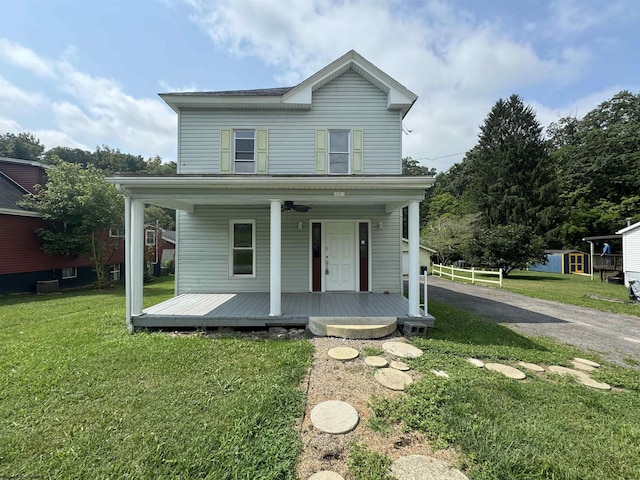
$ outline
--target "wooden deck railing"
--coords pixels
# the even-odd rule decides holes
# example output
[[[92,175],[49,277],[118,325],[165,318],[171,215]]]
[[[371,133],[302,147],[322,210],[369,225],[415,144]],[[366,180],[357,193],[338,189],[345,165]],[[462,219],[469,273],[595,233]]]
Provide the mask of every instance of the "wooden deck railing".
[[[593,271],[623,271],[623,256],[620,254],[610,254],[608,255],[600,256],[598,255],[593,257]]]

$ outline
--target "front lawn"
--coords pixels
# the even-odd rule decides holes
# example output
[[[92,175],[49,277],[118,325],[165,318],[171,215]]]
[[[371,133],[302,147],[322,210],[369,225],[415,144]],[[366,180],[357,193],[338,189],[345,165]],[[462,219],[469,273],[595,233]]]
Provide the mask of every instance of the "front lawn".
[[[307,341],[242,340],[237,338],[209,339],[198,335],[173,337],[162,333],[127,334],[124,322],[124,298],[122,289],[108,292],[83,291],[46,296],[0,297],[0,477],[67,478],[128,478],[293,479],[301,441],[294,427],[303,410],[304,393],[298,387],[311,361],[312,347]],[[174,289],[166,278],[145,288],[145,304],[157,303],[171,296]]]
[[[569,304],[593,308],[607,312],[619,313],[640,316],[640,303],[630,302],[628,292],[628,288],[623,285],[611,284],[600,281],[597,274],[592,281],[590,276],[576,275],[566,275],[540,272],[520,271],[513,271],[504,281],[503,285],[504,289],[525,295],[530,297],[556,301]]]
[[[468,357],[517,366],[518,360],[544,365],[559,364],[571,367],[569,359],[579,356],[602,361],[575,348],[546,339],[526,337],[475,314],[458,310],[451,306],[432,302],[429,310],[437,319],[427,338],[416,338],[414,344],[426,352],[421,358],[411,361],[411,366],[423,373],[423,378],[408,388],[408,395],[394,398],[375,398],[372,402],[374,414],[369,421],[371,427],[384,430],[389,423],[400,422],[407,428],[421,430],[437,447],[453,446],[462,453],[460,465],[472,480],[616,480],[640,478],[640,372],[605,363],[592,377],[612,385],[614,391],[601,391],[588,388],[568,378],[528,372],[525,381],[511,380],[498,373],[476,368],[466,361]],[[434,376],[431,369],[447,371],[451,378]]]

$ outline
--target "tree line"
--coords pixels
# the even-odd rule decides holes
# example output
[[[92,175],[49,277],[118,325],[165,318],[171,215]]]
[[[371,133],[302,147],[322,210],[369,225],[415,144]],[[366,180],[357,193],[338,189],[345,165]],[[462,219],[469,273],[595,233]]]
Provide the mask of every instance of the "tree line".
[[[466,153],[462,161],[436,176],[434,187],[428,190],[421,209],[422,241],[437,251],[441,262],[448,263],[463,259],[471,264],[501,267],[506,275],[515,268],[523,268],[532,263],[546,261],[545,249],[588,249],[582,238],[586,236],[611,234],[625,226],[628,219],[633,222],[640,220],[640,94],[621,91],[579,119],[569,116],[552,123],[544,132],[533,111],[517,94],[496,102],[482,124],[476,145]],[[428,174],[432,172],[410,158],[403,161],[404,174]]]

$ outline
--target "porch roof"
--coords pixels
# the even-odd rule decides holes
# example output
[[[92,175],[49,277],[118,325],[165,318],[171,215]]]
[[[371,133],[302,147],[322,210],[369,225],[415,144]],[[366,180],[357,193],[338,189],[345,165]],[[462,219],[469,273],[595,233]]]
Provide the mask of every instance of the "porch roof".
[[[383,205],[388,212],[404,207],[412,200],[423,201],[425,189],[433,184],[435,178],[424,176],[376,175],[342,176],[322,175],[192,175],[176,174],[171,176],[117,176],[106,179],[133,200],[193,212],[196,205],[264,205],[273,199],[303,202],[307,205]]]

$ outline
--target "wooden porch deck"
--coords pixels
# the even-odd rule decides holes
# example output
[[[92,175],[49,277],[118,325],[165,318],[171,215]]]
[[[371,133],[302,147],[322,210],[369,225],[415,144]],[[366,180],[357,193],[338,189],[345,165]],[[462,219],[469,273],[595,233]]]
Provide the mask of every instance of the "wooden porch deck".
[[[307,325],[309,317],[396,317],[399,325],[416,318],[408,316],[408,300],[401,294],[357,293],[283,293],[281,299],[283,315],[279,317],[269,317],[269,293],[203,294],[183,294],[161,303],[143,310],[143,314],[132,318],[133,324],[135,328],[156,327],[248,327],[298,325]],[[433,323],[433,317],[427,316],[419,320]]]

